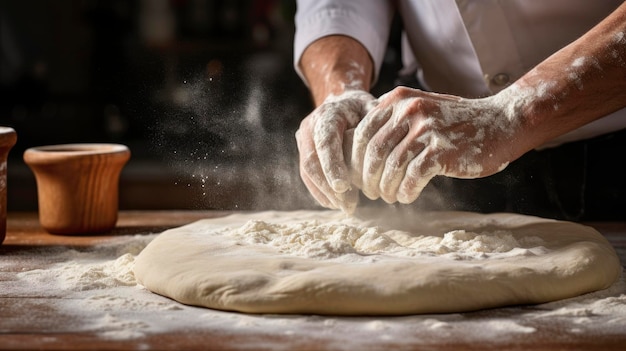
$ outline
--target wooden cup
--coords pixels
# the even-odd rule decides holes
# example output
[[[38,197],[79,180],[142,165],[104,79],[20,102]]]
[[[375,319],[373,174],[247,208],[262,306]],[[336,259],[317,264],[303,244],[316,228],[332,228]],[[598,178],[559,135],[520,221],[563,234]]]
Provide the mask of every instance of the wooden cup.
[[[15,144],[17,140],[17,136],[14,129],[7,127],[0,127],[0,244],[4,241],[6,234],[7,206],[7,158],[10,150]]]
[[[34,173],[37,183],[40,223],[45,230],[54,234],[93,234],[107,232],[115,227],[118,214],[118,192],[119,176],[122,169],[130,157],[130,151],[126,146],[117,144],[66,144],[30,148],[24,152],[24,160]]]

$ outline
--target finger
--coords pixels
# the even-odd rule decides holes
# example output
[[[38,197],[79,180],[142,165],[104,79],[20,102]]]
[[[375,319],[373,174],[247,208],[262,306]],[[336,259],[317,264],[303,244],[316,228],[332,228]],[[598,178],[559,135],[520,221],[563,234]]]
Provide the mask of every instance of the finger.
[[[350,128],[352,129],[348,129],[344,132],[343,145],[343,151],[344,159],[347,165],[351,165],[350,164],[352,157],[352,148],[354,136],[354,128]]]
[[[338,209],[335,205],[315,184],[305,173],[301,173],[301,178],[303,182],[314,199],[322,206],[326,208],[333,209]]]
[[[311,139],[303,137],[306,134],[299,129],[296,133],[297,146],[299,153],[299,165],[301,178],[309,191],[316,201],[321,205],[328,208],[337,208],[327,194],[334,194],[327,185],[326,181],[316,155],[314,145]],[[327,193],[323,190],[325,189]]]
[[[362,113],[364,117],[367,114],[380,103],[378,99],[371,99],[364,105]]]
[[[338,194],[338,206],[345,214],[351,215],[355,212],[358,202],[358,196],[359,192],[357,188],[352,188],[346,192]]]
[[[415,139],[405,137],[388,156],[382,174],[380,182],[380,195],[382,199],[388,203],[393,203],[398,201],[397,194],[400,185],[406,174],[407,168],[410,162],[418,156],[424,149],[424,144],[420,142],[415,141]]]
[[[390,154],[405,137],[409,130],[409,126],[407,122],[401,123],[396,123],[393,116],[372,138],[369,143],[367,148],[363,166],[363,193],[371,199],[375,199],[381,196],[382,178],[383,171],[387,162]]]
[[[352,215],[355,211],[357,206],[358,200],[359,189],[355,187],[351,187],[348,191],[344,192],[345,193],[336,194],[339,200],[339,206],[342,211],[348,215]],[[346,130],[344,134],[343,145],[343,149],[344,159],[348,165],[351,159],[352,146],[353,140],[354,128]]]
[[[383,107],[379,106],[372,109],[357,126],[354,132],[352,147],[351,160],[350,164],[351,168],[351,175],[352,183],[362,189],[363,185],[363,178],[364,162],[366,155],[368,146],[372,138],[385,123],[390,119],[393,112],[393,106]]]
[[[398,109],[394,109],[394,114],[389,120],[371,140],[366,153],[366,157],[364,161],[364,167],[363,174],[364,178],[363,183],[364,193],[368,193],[373,196],[382,197],[382,189],[385,185],[383,178],[384,171],[390,161],[389,156],[398,148],[399,144],[406,143],[406,137],[409,132],[410,126],[408,120],[404,116],[400,114]],[[393,158],[391,162],[398,163]]]
[[[347,213],[351,213],[355,210],[357,202],[357,196],[355,196],[354,191],[349,191],[342,193],[336,193],[328,184],[322,170],[314,151],[308,155],[300,158],[301,177],[307,188],[311,194],[322,206],[333,209],[341,209]],[[299,145],[307,145],[304,143],[300,142]],[[301,146],[299,150],[303,149]]]
[[[408,164],[406,174],[399,187],[397,194],[398,201],[405,204],[414,202],[419,196],[424,188],[433,177],[441,173],[442,168],[439,162],[435,162],[436,155],[435,155],[427,149],[422,152]]]
[[[342,193],[333,192],[335,191],[329,186],[327,182],[321,182],[321,186],[318,187],[319,181],[310,180],[312,185],[308,187],[313,196],[325,207],[333,209],[339,209],[348,214],[352,214],[356,209],[358,198],[358,188],[350,189]],[[314,172],[310,169],[303,174],[310,174],[312,173],[319,174],[320,166],[318,172]],[[313,168],[312,164],[308,163],[305,167],[309,168],[309,167]]]
[[[343,135],[347,127],[347,122],[345,116],[337,116],[337,111],[333,108],[329,108],[324,110],[323,114],[319,121],[315,124],[313,137],[318,158],[322,169],[328,183],[333,190],[338,193],[342,193],[346,191],[350,188],[349,172],[343,156]]]

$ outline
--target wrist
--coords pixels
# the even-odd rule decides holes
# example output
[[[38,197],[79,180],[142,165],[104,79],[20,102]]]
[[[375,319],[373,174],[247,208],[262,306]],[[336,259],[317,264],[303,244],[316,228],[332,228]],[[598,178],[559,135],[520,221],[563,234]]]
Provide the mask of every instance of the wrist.
[[[583,96],[578,96],[575,87],[558,80],[539,80],[536,75],[531,74],[521,79],[506,89],[497,94],[504,108],[503,114],[509,119],[515,131],[512,139],[518,149],[516,153],[518,157],[526,152],[539,147],[549,141],[582,125],[581,120],[571,117],[581,113],[584,108],[582,104],[584,100]]]
[[[366,49],[357,41],[349,37],[337,35],[322,38],[314,42],[304,51],[300,63],[300,68],[308,84],[317,107],[330,95],[339,95],[348,90],[359,90],[368,91],[373,77],[373,64]]]
[[[540,125],[536,112],[537,106],[537,98],[545,94],[544,90],[522,85],[517,82],[494,95],[484,99],[487,105],[486,110],[495,112],[494,128],[500,129],[503,138],[501,147],[506,153],[507,161],[513,161],[529,151],[543,143],[541,133],[539,129]]]
[[[339,94],[331,93],[324,98],[323,103],[329,103],[348,100],[361,102],[365,104],[374,101],[375,99],[369,92],[359,89],[346,88],[342,90]]]
[[[365,77],[364,68],[354,61],[350,63],[343,63],[339,65],[327,68],[318,72],[313,80],[317,79],[318,81],[312,85],[311,91],[313,95],[316,105],[318,105],[327,100],[340,97],[344,98],[353,97],[359,94],[368,94],[369,86],[366,82]]]

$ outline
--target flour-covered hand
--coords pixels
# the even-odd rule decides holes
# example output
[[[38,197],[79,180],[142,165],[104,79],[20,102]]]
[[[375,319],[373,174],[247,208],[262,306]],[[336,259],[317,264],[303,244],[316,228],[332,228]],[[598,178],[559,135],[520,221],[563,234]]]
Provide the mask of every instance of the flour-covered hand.
[[[356,207],[358,196],[358,190],[351,187],[349,166],[344,156],[344,134],[349,129],[354,128],[373,106],[376,100],[373,96],[366,92],[358,90],[351,90],[337,96],[330,96],[302,121],[296,136],[300,159],[300,170],[301,178],[314,198],[324,207],[336,209],[340,209],[351,214]]]
[[[377,106],[370,111],[356,128],[354,135],[351,164],[353,181],[370,199],[381,198],[390,204],[394,202],[409,203],[415,201],[423,189],[434,176],[441,175],[459,178],[479,178],[499,172],[512,160],[511,138],[519,128],[515,114],[503,101],[502,96],[471,100],[454,96],[429,93],[418,90],[400,87],[381,97]]]

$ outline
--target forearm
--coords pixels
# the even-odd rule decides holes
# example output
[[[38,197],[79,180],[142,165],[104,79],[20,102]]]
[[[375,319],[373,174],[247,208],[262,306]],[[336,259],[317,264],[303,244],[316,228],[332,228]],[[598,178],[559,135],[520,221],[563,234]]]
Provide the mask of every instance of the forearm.
[[[358,41],[346,36],[334,35],[322,38],[312,43],[304,52],[299,64],[311,91],[316,106],[320,105],[329,95],[339,95],[348,90],[358,90],[369,91],[374,69],[372,61],[366,49]]]
[[[516,157],[552,139],[626,106],[626,3],[622,5],[603,21],[583,36],[545,60],[520,79],[511,87],[502,92],[500,98],[508,97],[513,108],[510,113],[519,115],[523,136],[513,144],[519,145],[519,149],[511,151]]]

